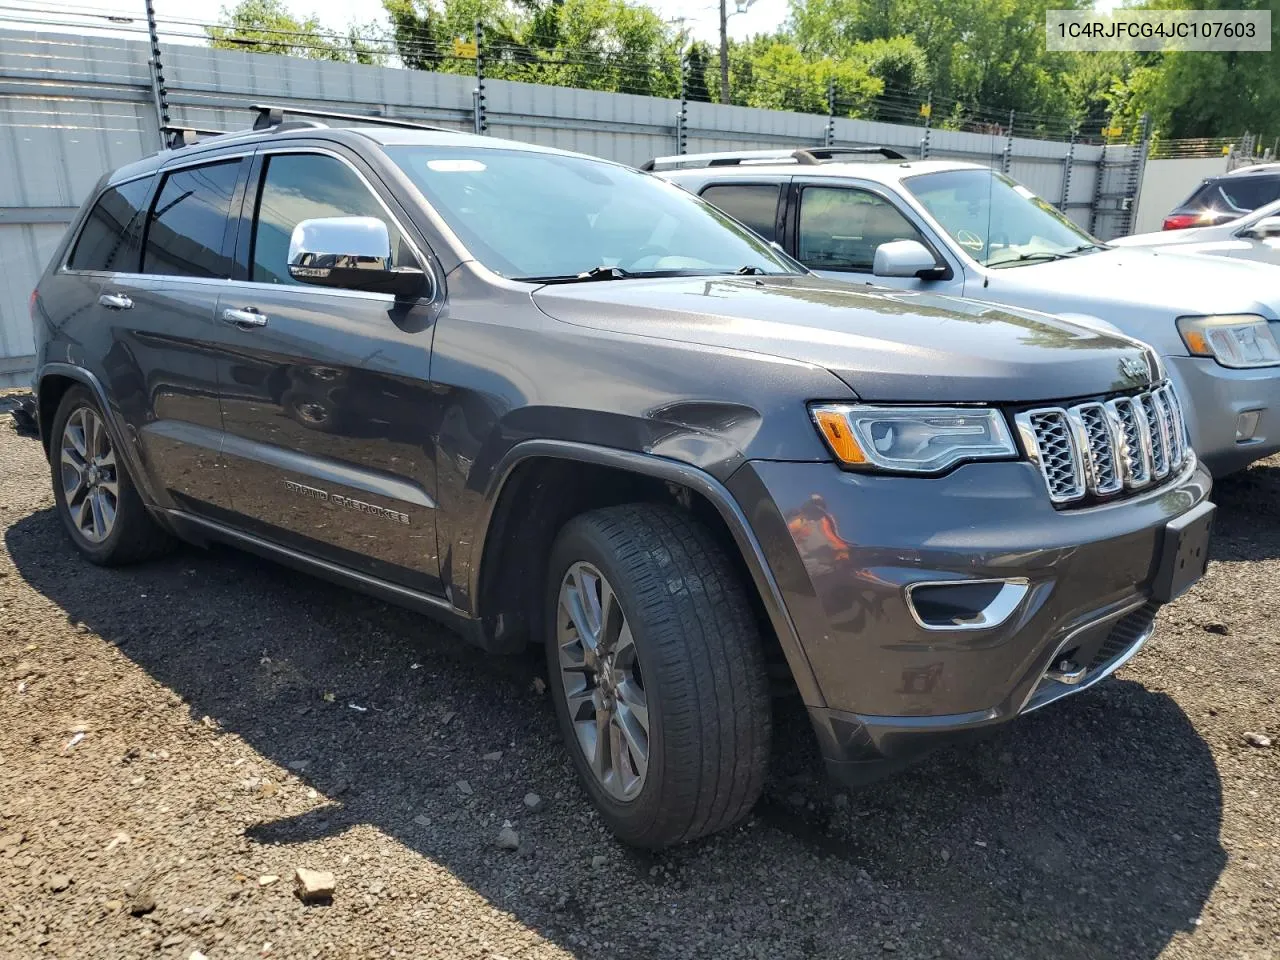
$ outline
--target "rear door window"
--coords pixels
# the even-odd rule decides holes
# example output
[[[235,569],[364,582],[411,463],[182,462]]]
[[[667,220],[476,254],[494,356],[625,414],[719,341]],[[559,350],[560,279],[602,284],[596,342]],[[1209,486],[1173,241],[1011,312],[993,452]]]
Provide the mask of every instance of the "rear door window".
[[[192,277],[230,278],[232,268],[232,205],[242,161],[238,158],[176,170],[166,174],[149,215],[144,246],[143,273]]]
[[[68,261],[68,268],[72,270],[134,272],[138,269],[139,247],[144,205],[150,190],[152,177],[144,177],[108,188],[95,203],[88,216]]]
[[[776,240],[776,222],[779,197],[781,186],[777,184],[718,184],[706,187],[702,192],[702,198],[723,210],[770,242]]]

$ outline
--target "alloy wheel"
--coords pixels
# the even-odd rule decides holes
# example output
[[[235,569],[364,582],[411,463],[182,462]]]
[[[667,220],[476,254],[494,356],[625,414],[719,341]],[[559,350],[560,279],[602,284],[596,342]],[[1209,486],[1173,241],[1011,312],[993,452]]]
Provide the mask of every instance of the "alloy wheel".
[[[101,543],[110,535],[115,524],[119,503],[119,492],[116,456],[102,418],[91,407],[78,407],[67,419],[60,442],[60,474],[65,506],[76,529],[85,539],[93,543]]]
[[[649,760],[649,713],[644,683],[632,633],[615,592],[600,571],[589,563],[577,562],[569,568],[560,586],[557,610],[557,636],[559,675],[576,739],[596,780],[612,798],[622,801],[635,799],[644,785]]]

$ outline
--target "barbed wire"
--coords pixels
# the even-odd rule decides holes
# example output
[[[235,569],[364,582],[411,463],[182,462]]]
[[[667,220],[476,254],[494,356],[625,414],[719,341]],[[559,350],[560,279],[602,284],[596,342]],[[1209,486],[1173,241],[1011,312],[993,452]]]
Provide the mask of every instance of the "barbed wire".
[[[861,97],[837,84],[834,98],[829,99],[823,81],[778,78],[736,50],[729,61],[734,104],[854,119],[861,119],[994,135],[1100,142],[1108,117],[1057,115],[1015,110],[1010,126],[1009,110],[922,91],[889,91]],[[343,31],[321,28],[299,31],[164,14],[156,19],[163,39],[320,60],[339,60],[421,68],[450,73],[471,73],[475,57],[455,42],[392,27],[372,33],[365,24]],[[483,43],[486,77],[678,98],[682,56],[670,37],[664,47],[637,58],[594,48],[546,47],[503,38]],[[5,0],[0,3],[0,22],[40,27],[85,28],[128,36],[147,34],[145,20],[131,12]],[[706,59],[702,77],[686,77],[686,97],[695,102],[718,102],[719,72],[714,54]],[[95,56],[95,69],[119,62]],[[127,72],[109,76],[132,76]]]

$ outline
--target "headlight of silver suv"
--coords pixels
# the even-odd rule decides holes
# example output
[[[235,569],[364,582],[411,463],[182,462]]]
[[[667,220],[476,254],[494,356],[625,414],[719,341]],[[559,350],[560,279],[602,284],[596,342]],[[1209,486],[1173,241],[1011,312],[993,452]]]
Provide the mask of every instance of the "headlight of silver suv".
[[[1212,357],[1221,365],[1230,368],[1249,368],[1270,366],[1280,364],[1280,348],[1265,317],[1256,315],[1239,314],[1178,318],[1177,323],[1179,333],[1192,356]]]
[[[937,473],[965,460],[1011,459],[1019,455],[1003,415],[994,409],[941,407],[895,407],[833,403],[812,405],[810,409],[816,425],[835,457],[843,466],[892,472]]]

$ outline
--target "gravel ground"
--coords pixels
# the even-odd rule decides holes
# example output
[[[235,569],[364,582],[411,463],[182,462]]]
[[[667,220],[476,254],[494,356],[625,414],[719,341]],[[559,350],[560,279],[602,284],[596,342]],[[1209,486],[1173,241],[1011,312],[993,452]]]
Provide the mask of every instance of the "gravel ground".
[[[980,745],[939,754],[913,770],[862,792],[841,792],[821,777],[801,715],[782,702],[780,750],[766,797],[743,828],[654,857],[614,843],[587,807],[559,742],[537,655],[490,660],[421,618],[241,554],[191,549],[131,570],[100,570],[77,558],[59,526],[39,445],[2,418],[0,436],[0,957],[229,957],[724,958],[729,957],[1280,958],[1280,748],[1249,745],[1246,731],[1279,738],[1280,461],[1219,485],[1220,522],[1208,578],[1161,614],[1156,640],[1114,681],[1028,717]],[[292,893],[292,871],[300,866],[335,874],[332,903],[304,906]],[[495,844],[506,819],[520,837],[516,852]],[[524,805],[530,790],[546,802],[539,813]]]

